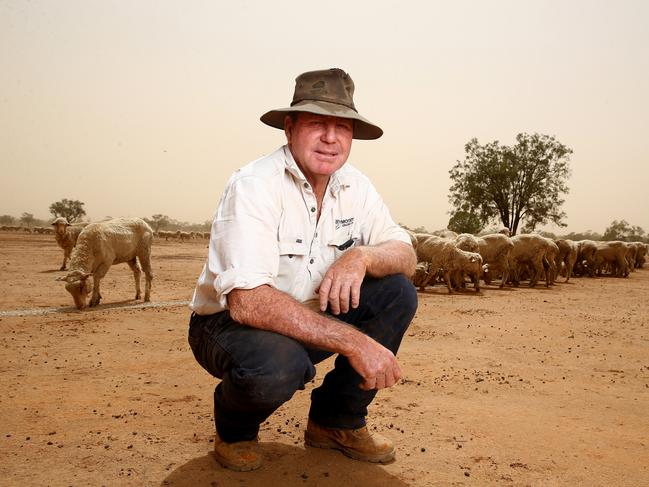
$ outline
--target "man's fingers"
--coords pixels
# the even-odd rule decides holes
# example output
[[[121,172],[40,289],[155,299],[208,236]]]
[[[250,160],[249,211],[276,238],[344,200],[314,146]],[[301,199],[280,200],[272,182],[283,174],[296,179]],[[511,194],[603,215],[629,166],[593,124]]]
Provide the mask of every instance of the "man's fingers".
[[[340,303],[340,309],[342,313],[347,313],[349,310],[350,299],[351,285],[350,283],[344,283],[340,289],[340,297],[339,295]]]
[[[319,292],[320,310],[324,312],[326,311],[329,298],[329,292],[332,284],[332,280],[330,276],[325,276],[322,281],[319,288]]]
[[[332,314],[336,315],[340,313],[340,298],[341,286],[340,282],[334,280],[330,288],[329,293],[329,302]]]
[[[360,300],[360,293],[361,283],[362,281],[357,282],[359,283],[354,283],[351,287],[351,307],[355,309],[359,306]]]

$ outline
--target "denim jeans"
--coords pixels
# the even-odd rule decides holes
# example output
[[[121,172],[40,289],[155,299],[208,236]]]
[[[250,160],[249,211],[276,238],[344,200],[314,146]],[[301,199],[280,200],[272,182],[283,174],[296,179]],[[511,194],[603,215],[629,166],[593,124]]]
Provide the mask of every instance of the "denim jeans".
[[[311,349],[294,339],[280,334],[250,327],[234,321],[227,310],[216,314],[203,316],[192,313],[188,340],[197,362],[211,374],[221,380],[216,386],[214,394],[214,417],[216,429],[221,439],[227,442],[251,440],[257,436],[260,425],[280,406],[316,375],[315,365],[330,356],[331,352]],[[417,304],[417,293],[410,281],[404,275],[398,274],[376,279],[367,277],[362,284],[359,307],[334,317],[354,326],[396,354],[403,336],[416,312]],[[320,425],[331,428],[352,429],[364,426],[368,406],[376,395],[376,390],[367,391],[360,389],[361,378],[343,355],[336,358],[334,368],[326,374],[321,385],[312,391],[309,417]]]

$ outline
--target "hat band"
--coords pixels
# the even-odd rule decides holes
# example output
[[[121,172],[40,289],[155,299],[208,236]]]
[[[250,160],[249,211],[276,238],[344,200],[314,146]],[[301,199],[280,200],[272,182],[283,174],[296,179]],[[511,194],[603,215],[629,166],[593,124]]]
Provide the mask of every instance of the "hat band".
[[[323,102],[337,105],[342,106],[348,108],[352,110],[356,113],[358,113],[353,103],[351,104],[342,103],[338,101],[327,100],[320,98],[302,98],[297,100],[292,101],[290,106],[292,107],[300,103],[305,102]]]

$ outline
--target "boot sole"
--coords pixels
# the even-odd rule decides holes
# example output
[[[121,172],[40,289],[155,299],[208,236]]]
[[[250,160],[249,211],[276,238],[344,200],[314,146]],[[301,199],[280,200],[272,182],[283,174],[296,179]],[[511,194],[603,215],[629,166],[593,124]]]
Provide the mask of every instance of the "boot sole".
[[[255,470],[261,467],[261,460],[257,463],[240,465],[232,463],[220,457],[215,451],[211,451],[212,454],[216,462],[220,464],[223,467],[233,471],[242,472],[250,471]]]
[[[324,440],[317,441],[305,436],[305,443],[307,446],[324,449],[334,449],[339,451],[350,458],[361,461],[384,464],[392,463],[395,459],[396,455],[396,451],[394,450],[382,455],[371,456],[360,453],[357,451],[346,447],[332,441]]]

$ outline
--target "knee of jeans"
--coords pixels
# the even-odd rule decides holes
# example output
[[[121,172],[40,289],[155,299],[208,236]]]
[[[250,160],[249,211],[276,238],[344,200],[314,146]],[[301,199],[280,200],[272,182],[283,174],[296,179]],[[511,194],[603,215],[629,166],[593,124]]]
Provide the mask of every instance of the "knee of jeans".
[[[298,389],[304,388],[304,384],[312,379],[315,375],[315,368],[308,358],[306,351],[289,356],[282,356],[281,353],[269,358],[263,365],[254,369],[236,368],[232,369],[229,375],[231,386],[237,388],[240,394],[255,407],[276,407],[289,400]]]
[[[418,298],[416,289],[410,280],[404,274],[397,274],[386,277],[388,278],[390,287],[394,292],[394,304],[398,306],[409,323],[415,314],[418,306]]]

